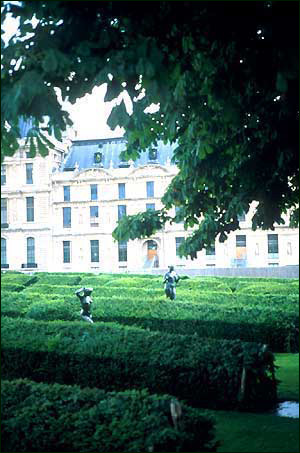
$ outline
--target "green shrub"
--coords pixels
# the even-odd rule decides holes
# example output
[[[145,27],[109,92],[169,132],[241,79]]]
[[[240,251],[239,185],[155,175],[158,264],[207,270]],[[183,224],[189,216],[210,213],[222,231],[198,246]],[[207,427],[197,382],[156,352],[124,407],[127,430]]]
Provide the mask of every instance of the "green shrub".
[[[75,290],[82,285],[93,287],[93,316],[96,321],[109,321],[172,333],[189,334],[229,339],[240,339],[244,341],[256,341],[267,343],[276,352],[294,352],[299,350],[298,336],[299,320],[299,295],[295,290],[298,286],[298,280],[246,278],[196,277],[179,282],[176,301],[171,302],[165,299],[162,281],[162,276],[145,275],[103,274],[98,275],[84,274],[37,273],[34,277],[22,274],[12,274],[3,284],[1,311],[3,315],[15,317],[24,317],[40,320],[74,320],[79,319],[80,304],[75,295]],[[14,281],[13,286],[7,287],[9,281]],[[23,284],[18,286],[18,277]]]
[[[257,293],[262,294],[280,294],[284,295],[299,294],[299,284],[284,284],[276,282],[259,282],[257,283],[252,283],[241,285],[240,283],[236,291],[239,294],[253,294]]]
[[[109,286],[116,287],[116,288],[121,287],[135,287],[148,288],[157,287],[159,284],[161,287],[162,277],[145,278],[144,276],[132,276],[128,277],[128,276],[124,277],[120,276],[119,278],[106,276],[100,276],[97,278],[83,278],[83,284],[90,287],[93,280],[95,285],[100,286],[104,283]]]
[[[143,328],[176,334],[196,334],[202,337],[209,337],[229,339],[239,339],[245,341],[256,341],[268,344],[273,351],[280,352],[298,351],[298,335],[297,328],[299,324],[298,304],[258,303],[259,298],[253,303],[254,296],[241,296],[242,301],[236,296],[219,295],[217,302],[214,295],[209,293],[191,302],[169,301],[165,299],[149,297],[146,299],[126,297],[127,292],[123,295],[108,297],[94,297],[92,312],[94,321],[106,321],[139,326]],[[24,317],[39,320],[51,321],[56,320],[80,320],[80,305],[75,295],[61,295],[53,293],[48,296],[23,292],[12,296],[10,295],[2,298],[1,310],[3,315]],[[250,299],[251,303],[245,304]]]
[[[171,396],[165,395],[151,395],[145,390],[106,393],[102,390],[88,388],[82,389],[76,386],[38,384],[28,380],[17,380],[13,381],[2,381],[1,389],[2,437],[2,452],[26,452],[30,451],[41,452],[116,452],[177,452],[216,451],[217,443],[214,439],[214,423],[211,418],[201,415],[200,411],[181,403],[182,415],[176,429],[172,421],[170,410]]]
[[[66,320],[80,320],[80,311],[79,306],[76,312],[73,306],[74,305],[63,302],[55,305],[54,301],[40,301],[34,303],[30,305],[24,314],[26,318],[38,320],[43,320],[52,321],[61,319]]]
[[[19,292],[24,290],[25,288],[25,286],[24,285],[12,282],[13,283],[5,282],[1,282],[1,291],[14,292]]]
[[[5,289],[1,289],[1,315],[14,317],[23,316],[26,312],[31,304],[35,302],[37,295],[31,294],[24,295],[23,292],[10,292]]]
[[[2,318],[2,375],[3,379],[26,378],[41,381],[93,386],[116,391],[135,388],[147,388],[154,393],[168,393],[188,401],[193,405],[207,407],[251,409],[271,406],[276,399],[276,384],[272,354],[266,354],[260,344],[208,339],[185,335],[174,335],[105,323],[90,324],[82,322],[48,322]],[[242,371],[245,366],[247,374],[246,390],[242,398],[240,392]]]
[[[23,285],[33,280],[35,280],[34,276],[21,273],[7,273],[3,275],[2,274],[1,280],[2,278],[2,283]]]
[[[35,276],[37,277],[38,281],[39,284],[60,285],[68,286],[77,285],[81,285],[82,276],[78,273],[71,274],[69,273],[62,274],[58,273],[36,273]]]

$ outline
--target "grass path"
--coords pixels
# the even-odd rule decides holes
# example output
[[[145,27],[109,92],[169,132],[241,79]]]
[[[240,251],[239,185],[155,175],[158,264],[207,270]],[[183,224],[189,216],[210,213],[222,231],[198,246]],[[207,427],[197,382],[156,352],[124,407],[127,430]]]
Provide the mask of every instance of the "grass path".
[[[217,438],[222,442],[217,452],[238,453],[299,453],[299,419],[295,419],[268,414],[262,414],[242,413],[230,411],[206,411],[214,416],[216,420]],[[276,365],[281,367],[277,371],[276,376],[282,381],[279,386],[279,400],[292,400],[299,401],[299,354],[275,354],[276,358]]]

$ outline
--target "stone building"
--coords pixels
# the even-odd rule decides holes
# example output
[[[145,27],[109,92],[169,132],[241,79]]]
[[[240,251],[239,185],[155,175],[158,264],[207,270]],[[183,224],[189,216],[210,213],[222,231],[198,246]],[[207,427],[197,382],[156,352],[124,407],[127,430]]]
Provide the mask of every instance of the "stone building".
[[[125,149],[125,140],[121,138],[73,141],[69,150],[59,143],[45,158],[39,156],[31,159],[22,139],[19,151],[12,157],[6,157],[1,169],[1,269],[32,271],[100,272],[143,271],[153,268],[164,269],[170,264],[187,269],[282,266],[298,265],[298,229],[290,229],[287,223],[276,227],[274,231],[251,231],[251,219],[255,210],[254,202],[249,212],[240,218],[240,230],[231,233],[225,243],[216,242],[214,249],[198,251],[196,259],[192,260],[179,257],[177,251],[180,244],[193,230],[184,231],[183,223],[166,224],[163,230],[148,239],[119,243],[113,240],[112,233],[122,215],[130,215],[149,209],[158,209],[162,206],[161,197],[178,170],[172,159],[174,146],[159,143],[157,147],[143,153],[137,161],[122,162],[120,152]]]

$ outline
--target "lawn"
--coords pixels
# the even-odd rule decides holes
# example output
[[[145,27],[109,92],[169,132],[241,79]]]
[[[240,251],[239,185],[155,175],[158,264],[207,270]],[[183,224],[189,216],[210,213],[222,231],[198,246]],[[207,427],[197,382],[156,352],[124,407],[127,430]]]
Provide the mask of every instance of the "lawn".
[[[278,388],[278,396],[279,400],[284,401],[284,400],[299,401],[299,354],[277,353],[275,365],[280,366],[276,374],[277,378],[281,381]]]
[[[214,411],[212,415],[216,418],[216,438],[222,442],[217,452],[240,453],[244,452],[267,453],[294,453],[299,452],[299,419],[294,419],[272,415],[243,413],[239,413],[231,411]]]
[[[231,411],[208,411],[216,420],[216,438],[222,442],[217,452],[240,453],[248,452],[263,453],[294,453],[299,452],[299,419],[294,419],[286,417],[281,417],[271,414],[259,414],[243,413]],[[276,373],[277,378],[281,380],[278,391],[278,396],[280,401],[291,400],[299,401],[299,354],[280,354],[276,353],[276,365],[280,367]]]

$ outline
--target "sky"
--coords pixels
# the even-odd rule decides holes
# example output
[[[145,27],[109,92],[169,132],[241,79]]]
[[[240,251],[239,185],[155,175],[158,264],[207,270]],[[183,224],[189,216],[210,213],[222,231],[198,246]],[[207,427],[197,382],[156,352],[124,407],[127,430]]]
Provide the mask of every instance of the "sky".
[[[113,132],[106,123],[114,102],[104,102],[104,98],[106,91],[106,84],[102,85],[94,88],[92,94],[88,94],[81,98],[73,105],[69,103],[63,103],[64,108],[70,113],[70,117],[74,124],[72,130],[73,139],[79,140],[88,139],[119,137],[123,136],[124,132],[124,128],[117,127]]]
[[[106,122],[112,108],[116,101],[113,101],[105,103],[104,98],[106,91],[106,84],[94,88],[92,94],[88,94],[81,98],[73,105],[67,102],[62,102],[63,108],[68,111],[74,124],[72,129],[70,132],[71,138],[79,140],[84,139],[91,139],[117,137],[123,136],[124,132],[123,128],[118,127],[113,131],[109,128]],[[12,35],[16,33],[18,26],[18,20],[8,17],[3,26],[5,33],[1,36],[6,42]],[[130,111],[130,105],[126,99],[126,92],[123,92],[118,99],[124,98],[128,111]]]

